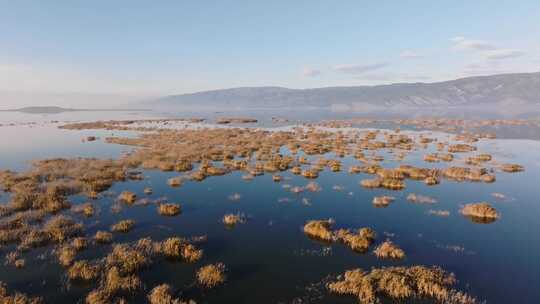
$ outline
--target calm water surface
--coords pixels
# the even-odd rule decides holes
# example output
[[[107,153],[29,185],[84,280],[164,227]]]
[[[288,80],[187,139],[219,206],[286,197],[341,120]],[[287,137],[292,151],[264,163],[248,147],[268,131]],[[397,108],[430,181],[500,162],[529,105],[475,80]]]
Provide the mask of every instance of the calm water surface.
[[[439,186],[429,187],[422,182],[406,181],[407,187],[404,191],[368,190],[359,186],[359,180],[373,177],[365,174],[349,175],[345,169],[358,162],[351,158],[342,158],[344,173],[324,171],[316,181],[323,189],[319,192],[294,194],[283,188],[283,184],[303,187],[310,181],[287,172],[281,173],[286,179],[280,183],[273,182],[269,173],[248,182],[241,179],[241,171],[220,177],[211,177],[202,182],[187,182],[180,188],[170,188],[166,179],[179,174],[144,170],[144,181],[116,183],[111,190],[114,194],[97,200],[100,214],[89,219],[81,218],[91,235],[98,230],[108,230],[111,224],[121,219],[135,219],[135,229],[127,234],[115,234],[115,242],[128,242],[149,236],[156,240],[178,235],[184,237],[207,235],[208,241],[198,245],[204,252],[204,257],[194,264],[159,261],[140,274],[146,289],[132,298],[130,303],[146,303],[145,293],[157,284],[168,283],[181,291],[184,298],[191,298],[200,303],[290,303],[299,299],[312,303],[357,303],[353,297],[340,297],[329,295],[319,283],[327,276],[342,273],[347,269],[399,265],[438,265],[456,274],[459,282],[457,287],[488,303],[536,303],[540,295],[540,220],[538,180],[540,176],[540,142],[531,140],[498,139],[481,141],[477,145],[479,151],[491,153],[498,162],[516,162],[525,166],[525,172],[513,174],[498,172],[495,184],[463,183],[444,180]],[[116,158],[131,148],[103,143],[103,138],[113,135],[137,136],[135,132],[58,130],[55,125],[0,127],[4,143],[0,149],[0,169],[27,170],[30,160],[57,157],[85,157]],[[15,269],[11,266],[1,266],[0,279],[14,289],[31,294],[44,296],[47,303],[79,303],[94,286],[79,284],[67,284],[63,269],[51,256],[51,246],[25,254],[27,266],[23,269]],[[358,254],[340,244],[326,244],[309,239],[301,230],[307,220],[335,218],[337,228],[373,227],[378,233],[378,243],[389,237],[406,252],[407,257],[400,261],[377,260],[371,253]],[[168,218],[157,215],[154,205],[126,207],[116,214],[111,213],[110,208],[117,194],[125,190],[135,191],[138,196],[152,199],[163,198],[182,204],[183,211],[180,216]],[[199,267],[214,262],[224,262],[228,269],[226,285],[208,291],[200,290],[194,283],[194,274]],[[460,215],[458,211],[463,203],[489,201],[502,214],[501,218],[492,224],[476,224]],[[427,164],[422,159],[424,152],[410,154],[402,163],[391,161],[392,155],[379,151],[385,158],[384,167],[394,167],[404,163],[422,166],[445,166],[445,164]],[[242,212],[248,216],[248,222],[227,230],[220,221],[224,214]],[[412,204],[405,199],[410,192],[437,198],[438,203],[431,205]],[[374,208],[371,202],[375,195],[393,195],[397,200],[386,208]],[[85,251],[78,257],[90,259],[105,256],[111,246],[98,246]],[[426,214],[429,209],[450,210],[450,217],[439,217]],[[97,142],[81,142],[88,134],[100,137]],[[145,196],[142,189],[149,186],[154,189],[153,195]],[[503,193],[507,198],[501,201],[492,196],[493,192]],[[74,203],[85,203],[85,198],[76,196],[71,198]],[[232,193],[240,193],[241,199],[234,201],[228,199]],[[41,122],[63,119],[44,117]],[[0,193],[0,201],[7,201],[7,195]],[[3,247],[2,253],[12,251],[13,247]],[[341,191],[333,190],[336,185],[342,187]],[[127,112],[125,118],[136,119]]]

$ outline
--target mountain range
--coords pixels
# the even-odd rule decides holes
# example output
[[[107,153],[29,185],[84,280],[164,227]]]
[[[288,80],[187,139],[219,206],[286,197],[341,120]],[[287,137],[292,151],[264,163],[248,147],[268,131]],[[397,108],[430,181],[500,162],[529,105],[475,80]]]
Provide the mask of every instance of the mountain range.
[[[284,108],[330,108],[347,111],[380,110],[387,108],[461,107],[465,106],[476,107],[535,107],[540,106],[540,72],[534,73],[504,74],[470,77],[447,81],[431,83],[401,83],[385,85],[366,86],[330,87],[303,89],[295,89],[280,87],[243,87],[167,96],[147,101],[144,103],[153,106],[177,106],[218,109],[261,109]]]

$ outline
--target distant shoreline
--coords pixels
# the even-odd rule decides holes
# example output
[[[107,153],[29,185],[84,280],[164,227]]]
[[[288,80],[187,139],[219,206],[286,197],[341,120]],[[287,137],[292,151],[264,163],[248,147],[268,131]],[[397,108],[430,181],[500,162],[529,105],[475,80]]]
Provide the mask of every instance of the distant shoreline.
[[[94,109],[77,109],[73,108],[51,107],[26,107],[22,108],[4,110],[0,110],[0,112],[18,112],[32,114],[55,114],[67,112],[122,112],[131,111],[142,112],[151,111],[151,109],[106,109],[102,108]]]

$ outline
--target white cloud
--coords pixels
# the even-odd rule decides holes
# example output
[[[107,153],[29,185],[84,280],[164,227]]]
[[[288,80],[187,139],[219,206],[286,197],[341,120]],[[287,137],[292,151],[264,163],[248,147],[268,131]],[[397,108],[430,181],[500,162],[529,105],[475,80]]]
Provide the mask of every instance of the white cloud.
[[[409,59],[420,58],[424,57],[423,55],[415,52],[406,50],[406,51],[401,52],[399,56],[402,58]]]
[[[483,40],[480,40],[468,39],[464,37],[459,36],[451,39],[454,43],[454,48],[457,50],[470,50],[483,51],[492,50],[496,49],[495,46],[488,42]]]
[[[494,50],[487,51],[482,53],[487,59],[496,60],[514,58],[524,55],[524,52],[520,50],[514,49],[496,49]]]
[[[302,76],[307,77],[315,77],[321,75],[321,71],[318,69],[308,68],[304,68],[302,71]]]
[[[514,58],[521,56],[526,53],[517,49],[507,48],[503,48],[497,47],[490,43],[486,41],[482,40],[475,40],[469,39],[462,37],[455,37],[450,40],[454,42],[454,49],[459,50],[468,50],[477,51],[482,56],[486,59],[493,60],[500,60]]]
[[[387,73],[366,74],[364,75],[358,76],[358,79],[366,80],[371,81],[381,81],[385,83],[410,82],[425,81],[432,79],[431,78],[423,75],[419,75],[402,73],[395,73],[389,72]]]
[[[339,72],[351,74],[359,74],[371,71],[380,69],[385,67],[389,64],[388,63],[382,62],[381,63],[377,63],[358,65],[338,65],[333,67],[333,69]]]

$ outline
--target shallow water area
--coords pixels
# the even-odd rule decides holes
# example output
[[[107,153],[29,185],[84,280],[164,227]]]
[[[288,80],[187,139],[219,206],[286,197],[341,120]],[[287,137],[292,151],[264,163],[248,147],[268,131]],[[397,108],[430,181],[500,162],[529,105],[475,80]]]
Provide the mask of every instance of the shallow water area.
[[[110,226],[122,219],[135,220],[135,228],[127,234],[114,233],[114,242],[132,242],[144,237],[160,240],[174,236],[190,237],[206,235],[207,240],[196,245],[205,251],[202,259],[194,263],[157,259],[154,264],[138,273],[145,285],[129,297],[129,303],[147,303],[146,295],[155,285],[169,283],[182,299],[193,299],[199,303],[359,303],[355,297],[330,294],[324,285],[324,279],[358,267],[368,270],[372,267],[407,265],[438,265],[455,274],[458,280],[456,287],[487,303],[533,303],[540,295],[537,287],[540,283],[540,236],[534,232],[540,230],[537,179],[540,175],[540,141],[519,139],[480,139],[475,145],[480,153],[491,153],[494,163],[520,163],[526,171],[515,173],[496,172],[497,179],[495,183],[459,182],[445,179],[437,186],[428,186],[421,181],[407,180],[405,190],[368,189],[360,186],[358,181],[374,177],[368,173],[348,174],[347,168],[360,163],[351,156],[339,158],[333,152],[323,155],[328,159],[340,159],[343,168],[340,172],[322,171],[317,179],[311,180],[287,171],[278,173],[283,177],[280,182],[273,181],[272,174],[266,173],[251,180],[243,180],[240,170],[221,176],[211,176],[201,182],[187,180],[179,187],[168,186],[168,178],[188,175],[184,173],[137,169],[142,172],[144,179],[116,183],[92,203],[97,207],[97,214],[89,218],[66,211],[87,226],[85,233],[89,237],[99,230],[109,230]],[[0,169],[27,170],[31,160],[64,157],[118,158],[134,147],[106,143],[104,139],[110,136],[137,137],[138,131],[96,130],[79,131],[58,129],[60,119],[44,117],[35,125],[0,126],[0,135],[9,140],[0,150]],[[0,280],[6,282],[10,289],[44,297],[46,303],[82,303],[95,284],[70,282],[52,253],[53,245],[21,254],[26,260],[26,267],[18,269],[11,265],[2,265]],[[334,218],[336,228],[372,227],[379,237],[366,253],[355,252],[340,243],[327,243],[311,239],[301,229],[308,220]],[[383,157],[382,167],[391,168],[402,164],[440,168],[463,163],[466,157],[477,153],[457,153],[453,163],[427,163],[422,156],[436,151],[432,143],[427,150],[412,150],[403,161],[397,161],[389,149],[380,149],[375,153]],[[223,261],[227,268],[225,284],[212,289],[202,289],[195,283],[195,273],[200,266]],[[500,218],[489,224],[478,224],[458,213],[465,203],[488,201],[501,213]],[[373,248],[389,238],[406,252],[404,260],[382,260],[373,255]],[[156,199],[181,204],[182,212],[179,216],[167,217],[158,215]],[[97,245],[79,253],[76,259],[100,259],[111,250],[111,245]],[[147,199],[150,203],[136,203],[115,208],[117,197],[123,191],[133,191],[139,200]],[[241,213],[246,217],[245,222],[229,228],[222,223],[223,215]],[[391,195],[396,199],[385,208],[377,208],[372,204],[373,196]],[[444,141],[454,136],[442,132],[422,131],[402,131],[412,135],[424,134]],[[437,201],[429,204],[413,203],[406,199],[412,193],[428,196]],[[319,191],[289,191],[294,187],[305,187],[312,180],[320,186]],[[177,122],[178,128],[215,127],[212,123],[192,124]],[[69,197],[73,205],[85,203],[89,199],[82,195]],[[3,255],[15,249],[13,244],[2,247]],[[437,216],[431,210],[447,210],[449,215]],[[119,119],[136,119],[140,114],[127,114]],[[270,130],[293,130],[292,126],[278,126]],[[7,202],[9,194],[0,192],[0,202]],[[337,131],[366,131],[354,127]],[[97,136],[97,141],[82,141],[89,136]],[[93,117],[81,117],[73,120],[90,121]],[[144,188],[152,187],[152,194],[144,194]],[[172,128],[173,122],[159,128]],[[137,126],[156,127],[156,123]],[[307,156],[312,161],[320,156]],[[417,303],[432,303],[418,299]],[[283,155],[290,152],[282,148]]]

